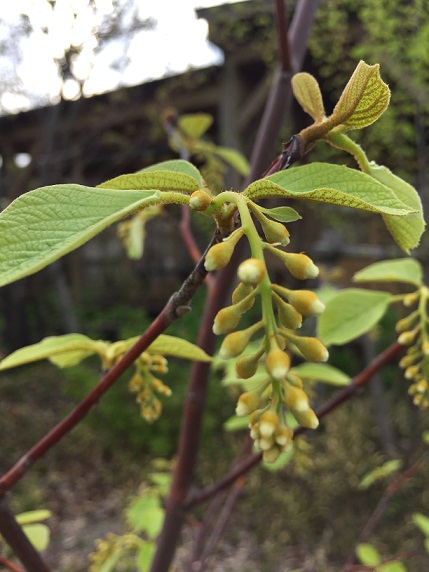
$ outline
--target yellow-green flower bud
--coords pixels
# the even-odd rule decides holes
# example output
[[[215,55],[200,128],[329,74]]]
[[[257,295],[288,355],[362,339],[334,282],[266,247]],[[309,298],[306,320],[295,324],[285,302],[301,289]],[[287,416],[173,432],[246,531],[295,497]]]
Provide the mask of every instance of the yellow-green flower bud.
[[[232,304],[236,304],[241,301],[245,298],[252,292],[253,292],[254,288],[252,285],[240,282],[233,292],[232,295]],[[252,305],[254,301],[254,297],[252,300]]]
[[[221,309],[216,315],[213,326],[213,332],[217,335],[230,332],[234,330],[238,324],[242,315],[243,315],[248,308],[248,302],[255,296],[255,292],[253,290],[248,296],[236,304]]]
[[[287,328],[292,329],[297,329],[301,327],[302,323],[302,315],[290,304],[286,302],[277,294],[273,291],[273,298],[277,306],[278,314],[278,318],[281,325]]]
[[[419,328],[415,328],[414,330],[406,331],[400,334],[398,338],[398,343],[402,345],[411,345],[414,341],[419,330]]]
[[[270,245],[265,245],[265,248],[281,259],[290,273],[296,278],[302,280],[315,278],[319,275],[319,270],[318,268],[309,257],[302,253],[290,253],[282,251]]]
[[[415,304],[418,300],[420,296],[420,290],[418,290],[414,292],[406,295],[407,296],[404,296],[403,302],[404,306],[409,307]]]
[[[266,269],[265,265],[260,259],[250,258],[241,263],[239,267],[237,272],[239,280],[245,284],[253,285],[256,286],[262,281],[266,274]]]
[[[428,388],[428,384],[425,379],[421,379],[414,384],[418,393],[423,393],[427,392]]]
[[[249,328],[231,333],[226,336],[220,348],[219,355],[222,359],[228,359],[239,356],[247,346],[251,338],[256,331],[262,327],[263,323],[260,321]]]
[[[274,437],[276,444],[283,448],[290,444],[292,441],[293,435],[293,431],[289,428],[283,425],[279,425],[275,431]]]
[[[268,438],[272,436],[276,430],[279,425],[279,418],[276,412],[271,410],[268,410],[261,415],[259,419],[259,431],[262,438]]]
[[[247,379],[251,377],[256,373],[258,366],[259,361],[264,353],[264,349],[262,347],[259,351],[249,356],[245,356],[237,360],[235,368],[237,376],[243,379]]]
[[[256,440],[260,438],[259,425],[258,421],[257,423],[255,423],[251,426],[250,435],[251,439]]]
[[[260,401],[260,397],[259,393],[252,391],[254,392],[246,392],[241,395],[238,400],[235,412],[237,416],[243,416],[248,415],[257,409]]]
[[[283,246],[289,245],[290,240],[290,234],[286,227],[282,224],[274,221],[268,218],[264,215],[256,204],[250,201],[248,205],[250,209],[253,213],[261,225],[264,234],[268,243],[279,243]]]
[[[420,364],[416,365],[414,365],[407,367],[404,373],[404,377],[409,380],[418,378],[420,374],[421,368]]]
[[[266,358],[265,365],[266,369],[271,376],[276,380],[280,380],[284,379],[290,368],[290,357],[285,352],[278,348],[269,351]]]
[[[323,313],[325,306],[318,298],[314,292],[307,290],[291,290],[275,284],[271,288],[279,295],[287,299],[292,306],[303,316],[314,316]]]
[[[408,330],[417,319],[418,317],[418,311],[417,311],[415,312],[414,312],[408,316],[400,320],[396,323],[395,329],[397,333],[400,333],[405,331]]]
[[[297,375],[289,371],[286,377],[286,381],[288,382],[295,387],[299,388],[297,389],[302,389],[303,387],[303,383],[301,378]]]
[[[421,357],[420,353],[413,353],[415,354],[407,355],[403,356],[399,362],[399,366],[402,368],[406,368],[411,365]]]
[[[164,397],[169,397],[173,394],[171,388],[166,385],[160,380],[156,378],[152,378],[151,382],[152,386],[152,389],[161,395],[166,396]]]
[[[207,271],[213,271],[222,269],[229,263],[235,247],[238,242],[244,233],[244,229],[239,228],[228,237],[221,242],[212,246],[206,254],[204,265]]]
[[[202,190],[197,190],[191,194],[189,204],[190,208],[196,211],[202,211],[206,210],[208,206],[212,203],[213,199],[209,194]]]
[[[429,341],[424,341],[422,344],[422,351],[425,356],[429,356]]]
[[[316,415],[310,407],[308,410],[303,412],[293,411],[293,414],[297,422],[303,427],[311,429],[316,429],[319,425],[319,421]]]
[[[301,413],[308,410],[309,406],[308,397],[304,391],[286,383],[283,385],[284,395],[284,400],[287,406],[293,413],[297,412]]]
[[[329,357],[329,352],[322,342],[316,338],[300,336],[296,335],[291,332],[282,329],[279,333],[284,336],[286,340],[292,342],[298,349],[306,360],[316,362],[326,362]]]
[[[263,458],[264,462],[268,463],[272,463],[276,461],[280,455],[281,451],[279,447],[275,446],[268,450],[263,452]]]
[[[271,449],[274,445],[274,439],[272,436],[268,437],[263,437],[263,436],[258,439],[258,448],[263,451],[267,451]]]

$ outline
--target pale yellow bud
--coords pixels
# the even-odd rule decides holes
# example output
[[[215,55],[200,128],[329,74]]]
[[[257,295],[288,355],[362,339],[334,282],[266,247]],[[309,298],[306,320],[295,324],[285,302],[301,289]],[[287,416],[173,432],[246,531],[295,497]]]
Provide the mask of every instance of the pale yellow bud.
[[[403,302],[404,306],[409,307],[415,304],[418,300],[420,296],[420,292],[418,289],[418,291],[408,294],[404,297]]]
[[[402,345],[411,345],[414,341],[419,330],[418,329],[414,329],[414,330],[407,331],[400,334],[398,338],[398,342]]]
[[[268,438],[272,436],[276,430],[279,425],[279,418],[276,412],[270,410],[265,412],[260,416],[259,421],[259,430],[262,438]]]
[[[256,392],[246,392],[239,396],[235,412],[237,416],[243,416],[248,415],[257,409],[260,401],[260,395]]]
[[[281,325],[287,328],[292,329],[297,329],[301,327],[302,323],[302,317],[300,313],[290,304],[284,301],[279,295],[274,292],[273,294],[273,298],[277,306],[278,314],[278,318]]]
[[[237,360],[235,368],[238,377],[243,379],[247,379],[251,377],[256,373],[258,366],[259,361],[265,351],[262,347],[259,351],[249,356],[245,356]]]
[[[284,399],[287,406],[295,415],[296,412],[301,413],[306,411],[309,409],[309,405],[308,398],[305,392],[302,390],[292,386],[286,383],[283,387],[284,389]]]
[[[250,435],[250,436],[252,440],[256,440],[260,438],[259,425],[259,423],[256,423],[251,426]]]
[[[274,439],[271,435],[270,437],[260,437],[258,440],[258,448],[263,451],[267,451],[273,447],[274,445]]]
[[[240,227],[228,237],[221,242],[212,246],[206,254],[204,265],[207,271],[215,271],[224,268],[229,263],[235,247],[237,243],[244,234],[244,230]]]
[[[279,447],[274,446],[268,450],[263,452],[263,458],[264,462],[268,463],[272,463],[276,461],[280,455],[281,451]]]
[[[249,307],[248,301],[254,298],[256,292],[252,291],[248,296],[236,304],[224,308],[219,311],[215,318],[213,326],[213,332],[217,335],[230,332],[234,330],[238,324],[242,315]]]
[[[166,385],[160,380],[156,378],[152,378],[151,382],[152,386],[152,389],[161,395],[168,397],[172,395],[172,391],[171,388]]]
[[[283,425],[279,425],[274,433],[274,437],[276,444],[283,448],[292,442],[293,435],[293,431],[289,428]]]
[[[232,303],[235,304],[239,303],[241,301],[254,291],[254,287],[251,285],[240,282],[233,292],[232,295]],[[251,299],[253,306],[254,300],[254,298]]]
[[[268,243],[279,243],[283,246],[289,245],[290,240],[290,234],[286,227],[282,224],[274,221],[266,217],[261,211],[256,204],[250,201],[248,205],[250,209],[258,220],[261,225],[264,234]]]
[[[191,194],[189,204],[190,208],[196,211],[203,211],[207,209],[207,208],[213,201],[212,197],[203,190],[198,190]]]
[[[325,309],[325,305],[320,301],[315,293],[311,291],[307,290],[298,290],[296,291],[290,291],[288,298],[289,301],[301,315],[308,317],[309,316],[316,316],[322,314]]]
[[[399,333],[403,332],[411,327],[413,323],[417,320],[418,316],[418,312],[416,311],[411,314],[411,315],[404,318],[398,321],[395,327],[396,332]]]
[[[415,383],[416,388],[419,393],[423,393],[427,392],[428,388],[428,383],[423,379],[422,379]]]
[[[262,281],[266,274],[266,268],[264,264],[260,259],[250,258],[241,263],[238,269],[237,274],[240,281],[246,284],[252,285],[256,286]]]
[[[239,356],[247,346],[252,336],[258,329],[262,327],[262,323],[261,321],[246,329],[231,333],[226,336],[219,351],[219,356],[223,359],[228,359]]]
[[[316,429],[319,425],[319,421],[316,415],[313,410],[309,408],[308,410],[303,412],[293,411],[293,414],[297,422],[303,427],[311,429]]]
[[[306,360],[316,362],[326,362],[329,357],[329,352],[322,342],[316,338],[299,336],[285,330],[280,330],[280,333],[285,336],[286,340],[292,342],[298,349]]]
[[[291,274],[296,278],[302,280],[315,278],[319,275],[319,270],[318,268],[309,257],[302,253],[292,253],[284,252],[271,245],[265,245],[265,248],[281,259]]]
[[[266,358],[265,365],[268,372],[274,379],[279,380],[284,379],[290,368],[290,360],[289,356],[285,352],[278,348],[269,351]]]
[[[425,356],[429,356],[429,341],[424,341],[422,344],[422,351]]]
[[[408,366],[404,373],[404,377],[409,380],[410,379],[415,379],[420,375],[420,371],[421,369],[420,365],[416,365],[412,366]]]
[[[421,357],[419,353],[414,353],[414,354],[403,356],[399,362],[399,366],[402,368],[405,368],[411,365]]]

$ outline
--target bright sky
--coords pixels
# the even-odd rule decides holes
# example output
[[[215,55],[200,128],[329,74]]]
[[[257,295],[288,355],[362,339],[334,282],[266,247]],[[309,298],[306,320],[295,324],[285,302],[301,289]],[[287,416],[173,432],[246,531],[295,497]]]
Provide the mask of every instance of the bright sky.
[[[113,10],[113,0],[96,0],[97,12],[88,9],[88,0],[57,0],[54,11],[46,0],[15,0],[11,2],[3,2],[0,17],[0,44],[6,42],[6,52],[2,51],[0,58],[0,72],[3,86],[0,92],[0,110],[6,113],[57,100],[61,87],[66,98],[76,97],[78,86],[71,78],[62,88],[57,66],[53,58],[60,58],[70,43],[83,46],[83,50],[74,63],[74,71],[84,82],[84,95],[90,95],[114,89],[119,85],[131,85],[183,71],[190,67],[204,66],[223,61],[221,52],[207,42],[208,27],[206,21],[197,19],[195,8],[227,3],[234,0],[118,0],[121,4],[126,3],[130,8],[123,22],[125,26],[131,22],[134,14],[143,19],[151,17],[155,24],[154,30],[137,32],[108,42],[99,53],[94,56],[97,41],[93,32]],[[32,30],[27,37],[21,38],[17,31],[24,14],[27,16]],[[16,49],[21,54],[21,62],[16,62]],[[74,12],[78,16],[74,22]]]

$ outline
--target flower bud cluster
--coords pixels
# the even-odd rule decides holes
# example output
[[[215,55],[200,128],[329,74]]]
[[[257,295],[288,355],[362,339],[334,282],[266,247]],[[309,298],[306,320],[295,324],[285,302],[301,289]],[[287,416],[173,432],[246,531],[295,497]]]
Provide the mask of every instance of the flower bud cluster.
[[[136,401],[140,408],[141,415],[147,422],[151,423],[158,419],[162,411],[162,406],[161,402],[155,394],[165,397],[169,397],[172,393],[170,388],[159,379],[153,375],[153,373],[164,374],[168,372],[167,361],[163,356],[149,354],[144,352],[136,363],[136,371],[130,380],[128,385],[129,389],[132,393],[136,393]]]
[[[415,310],[406,317],[398,321],[396,325],[396,330],[399,334],[398,341],[401,345],[408,346],[405,356],[400,360],[399,365],[404,371],[404,377],[412,382],[407,392],[413,397],[413,403],[423,409],[429,408],[429,338],[427,332],[428,318],[426,313],[427,309],[427,301],[429,293],[426,287],[422,287],[417,291],[407,295],[404,299],[404,305],[409,307],[419,303],[418,309]]]

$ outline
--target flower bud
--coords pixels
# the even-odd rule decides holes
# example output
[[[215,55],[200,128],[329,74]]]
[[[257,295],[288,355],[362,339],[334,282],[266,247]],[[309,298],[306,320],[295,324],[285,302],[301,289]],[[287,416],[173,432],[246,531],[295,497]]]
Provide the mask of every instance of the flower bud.
[[[284,379],[290,368],[290,360],[289,356],[285,352],[278,348],[269,351],[266,358],[265,365],[266,369],[271,376],[275,379],[279,381]]]
[[[301,378],[297,375],[289,371],[286,377],[286,381],[295,387],[299,388],[297,389],[302,389],[303,387],[303,383]]]
[[[262,327],[262,321],[261,321],[246,329],[228,334],[223,341],[218,355],[223,359],[228,359],[239,356],[247,346],[252,336],[258,329]]]
[[[202,190],[197,190],[191,194],[189,204],[190,208],[196,211],[202,211],[206,210],[208,206],[212,203],[213,199],[209,194]]]
[[[276,412],[271,410],[268,410],[262,414],[259,420],[259,430],[262,438],[268,438],[272,436],[276,430],[279,425],[279,418]]]
[[[204,265],[207,271],[215,271],[224,268],[229,262],[237,243],[244,234],[244,230],[240,227],[228,237],[221,242],[212,246],[206,254]]]
[[[290,253],[282,251],[270,245],[265,245],[265,248],[281,259],[290,273],[296,278],[302,280],[315,278],[319,275],[319,270],[318,268],[309,257],[302,253]]]
[[[286,227],[282,224],[274,221],[268,218],[264,215],[256,204],[251,201],[247,204],[261,225],[263,232],[268,243],[280,243],[283,247],[289,244],[290,240],[289,238],[290,234]]]
[[[421,369],[421,367],[419,363],[418,365],[414,365],[407,367],[404,373],[404,377],[409,380],[411,379],[415,379],[419,376]]]
[[[283,300],[279,295],[274,292],[273,294],[273,298],[277,306],[278,314],[278,318],[281,325],[292,330],[300,328],[302,324],[302,317],[299,313],[294,307]]]
[[[293,413],[297,412],[301,413],[309,409],[309,405],[308,398],[305,392],[302,390],[292,386],[286,383],[283,387],[284,393],[284,400],[287,406],[290,410]]]
[[[282,449],[288,445],[292,442],[293,435],[293,431],[289,428],[283,425],[279,425],[275,431],[274,435],[274,439],[277,445],[279,445]]]
[[[249,356],[245,356],[239,359],[236,363],[235,367],[237,376],[242,379],[247,379],[251,377],[256,373],[258,366],[259,361],[265,351],[262,347],[259,351]]]
[[[429,341],[424,341],[422,344],[422,351],[425,356],[429,356]]]
[[[241,317],[249,307],[249,300],[254,298],[256,292],[252,291],[246,298],[244,298],[239,302],[230,306],[225,307],[218,312],[215,318],[213,326],[213,332],[217,335],[228,333],[234,330],[238,324]]]
[[[263,451],[267,451],[271,449],[274,445],[274,439],[271,435],[270,437],[260,437],[258,440],[258,448]]]
[[[310,407],[307,411],[302,412],[294,411],[292,412],[297,422],[303,427],[311,429],[316,429],[319,425],[319,421],[316,415]]]
[[[402,345],[411,345],[414,341],[419,330],[419,328],[415,328],[414,330],[406,331],[400,334],[398,338],[398,343]]]
[[[258,392],[251,391],[253,392],[246,392],[241,395],[238,400],[235,412],[237,416],[243,416],[248,415],[257,409],[260,401],[260,396]]]
[[[238,269],[237,273],[240,281],[246,284],[252,285],[256,286],[262,281],[266,274],[266,268],[264,264],[260,259],[250,258],[241,263]]]
[[[420,296],[420,291],[418,290],[415,292],[405,295],[403,301],[404,306],[409,307],[415,304],[418,300]]]
[[[171,388],[166,385],[160,380],[156,378],[152,378],[151,382],[152,388],[155,391],[161,395],[166,396],[164,397],[169,397],[173,394]]]
[[[399,367],[402,368],[406,368],[411,365],[421,357],[420,353],[416,353],[409,355],[404,355],[399,362]]]
[[[307,290],[299,290],[295,291],[290,291],[288,298],[289,301],[295,308],[299,313],[306,317],[311,316],[316,316],[322,314],[325,309],[325,305],[320,301],[315,293],[311,291]]]
[[[305,337],[296,335],[285,330],[281,330],[280,332],[286,339],[294,344],[298,349],[306,360],[314,362],[326,362],[329,357],[329,352],[322,342],[316,338],[312,337]]]
[[[263,452],[263,461],[267,463],[271,463],[275,462],[278,458],[280,456],[281,452],[280,448],[276,446],[274,446],[268,450]]]
[[[251,439],[256,440],[260,438],[259,425],[258,421],[257,423],[255,423],[251,426],[250,435]]]
[[[415,312],[414,312],[408,316],[400,320],[396,323],[395,330],[398,333],[404,332],[404,331],[408,330],[417,319],[418,317],[418,311],[417,311]]]

